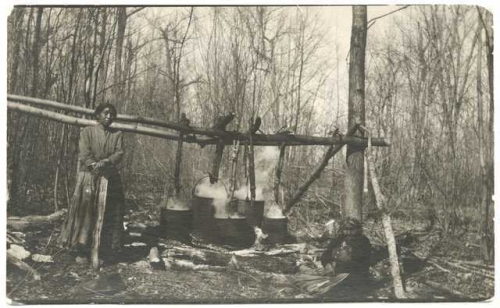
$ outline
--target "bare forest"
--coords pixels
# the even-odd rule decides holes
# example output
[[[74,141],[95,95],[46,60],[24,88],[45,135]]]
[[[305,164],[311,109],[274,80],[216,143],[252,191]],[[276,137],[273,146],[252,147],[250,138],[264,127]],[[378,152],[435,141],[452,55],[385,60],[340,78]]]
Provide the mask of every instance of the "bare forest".
[[[7,211],[9,244],[23,247],[32,253],[32,258],[15,257],[7,269],[7,298],[24,303],[63,302],[139,302],[144,303],[337,301],[337,297],[298,284],[299,277],[319,268],[316,256],[325,250],[334,225],[346,217],[358,218],[374,250],[370,270],[376,285],[365,300],[479,300],[493,297],[493,108],[493,14],[481,7],[458,5],[421,5],[382,7],[291,6],[133,7],[65,7],[15,6],[8,18]],[[97,271],[76,262],[55,241],[76,186],[80,130],[93,122],[92,110],[106,101],[118,109],[117,128],[123,129],[125,154],[119,168],[123,183],[128,237],[140,232],[144,238],[130,239],[127,258]],[[287,240],[268,249],[257,249],[255,244],[240,255],[224,245],[179,243],[152,236],[166,208],[173,203],[190,208],[195,196],[202,196],[204,186],[214,186],[233,197],[255,204],[265,201],[264,214],[276,211],[287,219]],[[158,247],[165,263],[160,271],[150,264]],[[104,276],[118,278],[122,283],[102,286]]]

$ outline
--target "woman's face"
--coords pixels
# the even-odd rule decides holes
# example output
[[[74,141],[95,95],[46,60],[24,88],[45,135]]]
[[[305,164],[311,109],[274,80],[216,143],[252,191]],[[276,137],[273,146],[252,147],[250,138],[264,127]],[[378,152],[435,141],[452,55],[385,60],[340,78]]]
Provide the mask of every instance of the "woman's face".
[[[98,119],[99,123],[105,127],[108,127],[113,122],[114,118],[115,117],[113,113],[110,109],[111,108],[107,107],[101,111],[98,116]]]

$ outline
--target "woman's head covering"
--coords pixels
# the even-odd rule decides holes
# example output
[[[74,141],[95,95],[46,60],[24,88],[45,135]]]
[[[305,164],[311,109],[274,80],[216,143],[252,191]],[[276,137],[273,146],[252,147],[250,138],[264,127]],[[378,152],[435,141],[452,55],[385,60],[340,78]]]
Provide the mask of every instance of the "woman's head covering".
[[[94,116],[97,117],[104,109],[109,108],[109,109],[113,115],[113,117],[116,117],[117,115],[117,111],[115,107],[115,106],[110,103],[100,103],[96,108],[94,112]]]

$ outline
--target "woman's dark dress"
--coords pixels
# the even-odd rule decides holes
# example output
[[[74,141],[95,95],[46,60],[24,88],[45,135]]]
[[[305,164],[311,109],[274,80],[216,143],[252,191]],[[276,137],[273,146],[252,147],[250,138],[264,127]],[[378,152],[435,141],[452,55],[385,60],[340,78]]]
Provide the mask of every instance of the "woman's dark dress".
[[[124,196],[121,179],[117,167],[123,156],[124,152],[122,146],[123,139],[122,132],[99,125],[85,127],[81,132],[79,144],[79,172],[75,190],[70,203],[68,215],[62,226],[60,240],[65,247],[82,249],[86,252],[92,246],[93,234],[96,224],[99,190],[102,177],[106,178],[108,182],[104,217],[100,239],[100,250],[104,253],[119,250],[123,228],[124,204]],[[99,176],[93,174],[91,165],[104,159],[109,161],[103,169]]]
[[[341,301],[364,301],[372,288],[372,283],[369,270],[371,258],[371,245],[369,240],[364,234],[355,234],[353,235],[341,235],[331,241],[326,251],[322,254],[321,259],[323,266],[333,262],[335,265],[335,274],[344,273],[349,273],[348,278],[328,292],[325,297]]]

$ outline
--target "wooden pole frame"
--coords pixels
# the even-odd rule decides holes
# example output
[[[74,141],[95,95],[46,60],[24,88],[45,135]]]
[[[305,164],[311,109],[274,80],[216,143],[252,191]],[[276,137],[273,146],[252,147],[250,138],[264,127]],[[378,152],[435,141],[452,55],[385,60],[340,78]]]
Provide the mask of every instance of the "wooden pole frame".
[[[232,145],[234,140],[239,140],[241,145],[248,145],[250,142],[250,136],[246,133],[224,131],[219,129],[194,127],[175,123],[169,123],[150,118],[119,114],[117,117],[117,122],[113,123],[111,127],[127,132],[135,133],[172,140],[179,140],[179,134],[165,130],[165,128],[184,133],[184,142],[198,144],[202,146],[218,144],[225,145]],[[62,110],[87,115],[93,115],[95,111],[81,107],[68,105],[51,101],[13,95],[7,95],[7,105],[8,109],[17,111],[72,125],[81,126],[95,125],[95,121],[67,115],[27,105],[29,104]],[[333,144],[347,144],[362,147],[367,147],[367,139],[355,136],[339,136],[325,137],[285,134],[252,134],[252,142],[254,146],[280,146],[283,144],[288,146],[324,145],[329,146]],[[389,140],[384,138],[372,138],[372,146],[390,146]]]

